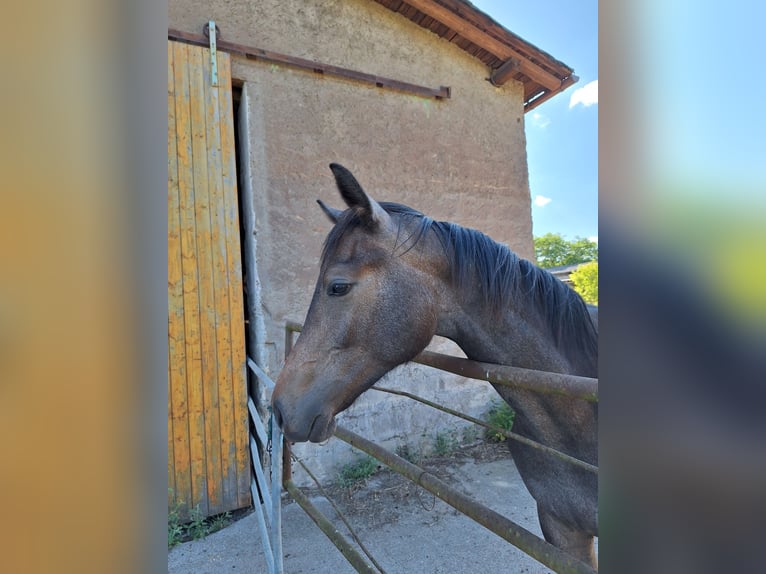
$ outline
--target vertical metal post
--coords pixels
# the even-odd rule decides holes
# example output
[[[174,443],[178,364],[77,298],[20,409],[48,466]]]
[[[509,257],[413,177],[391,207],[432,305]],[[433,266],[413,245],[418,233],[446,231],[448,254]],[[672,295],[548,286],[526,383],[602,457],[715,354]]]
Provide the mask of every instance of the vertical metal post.
[[[272,510],[271,533],[272,545],[276,574],[283,574],[283,558],[281,528],[281,500],[282,478],[282,465],[283,435],[272,414],[272,424],[271,483],[271,496]]]
[[[285,361],[293,349],[293,337],[295,332],[301,332],[302,326],[296,323],[287,322],[285,326]],[[292,461],[289,444],[284,444],[284,451],[282,475],[282,481],[284,486],[288,481],[292,480]]]

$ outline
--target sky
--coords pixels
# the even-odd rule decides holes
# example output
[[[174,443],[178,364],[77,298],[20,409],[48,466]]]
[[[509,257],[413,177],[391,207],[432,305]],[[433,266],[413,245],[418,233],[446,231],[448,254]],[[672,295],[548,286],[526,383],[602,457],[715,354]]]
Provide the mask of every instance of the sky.
[[[512,32],[571,67],[579,78],[578,82],[525,115],[525,124],[534,236],[539,236],[549,232],[562,234],[567,240],[585,236],[597,241],[598,233],[598,1],[549,0],[545,2],[520,2],[516,0],[472,0],[473,4]]]

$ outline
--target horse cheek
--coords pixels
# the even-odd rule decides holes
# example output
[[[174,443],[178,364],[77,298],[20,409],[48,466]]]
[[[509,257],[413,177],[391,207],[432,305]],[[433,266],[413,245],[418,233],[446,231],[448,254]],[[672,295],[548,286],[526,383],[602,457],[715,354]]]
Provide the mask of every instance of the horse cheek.
[[[383,348],[387,355],[386,360],[395,365],[409,361],[422,351],[429,343],[436,330],[437,316],[430,304],[430,295],[418,285],[407,285],[408,288],[400,289],[388,293],[385,303],[382,307],[384,311],[382,319],[386,325],[381,340],[391,342]]]

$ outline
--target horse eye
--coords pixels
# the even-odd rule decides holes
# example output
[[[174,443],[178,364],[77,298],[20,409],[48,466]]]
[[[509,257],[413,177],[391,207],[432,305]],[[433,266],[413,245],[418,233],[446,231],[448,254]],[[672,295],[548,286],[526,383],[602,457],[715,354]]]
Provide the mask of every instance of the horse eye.
[[[332,282],[329,287],[327,292],[329,296],[341,296],[345,295],[349,292],[351,288],[351,284],[347,283],[337,282]]]

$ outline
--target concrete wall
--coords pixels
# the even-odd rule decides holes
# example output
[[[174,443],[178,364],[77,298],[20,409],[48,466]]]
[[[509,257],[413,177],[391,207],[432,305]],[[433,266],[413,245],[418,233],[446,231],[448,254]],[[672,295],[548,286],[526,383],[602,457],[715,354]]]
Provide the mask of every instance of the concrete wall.
[[[496,89],[486,80],[488,69],[462,50],[370,0],[261,0],[257,1],[171,0],[169,8],[170,27],[197,33],[208,19],[215,19],[224,39],[429,87],[451,86],[452,99],[438,101],[236,57],[233,61],[233,77],[244,81],[243,122],[248,140],[247,161],[251,214],[260,293],[262,340],[258,341],[259,357],[275,377],[284,361],[284,321],[302,322],[313,294],[321,247],[330,225],[314,201],[319,197],[334,207],[343,207],[327,164],[337,161],[352,170],[364,188],[377,199],[404,203],[437,218],[480,229],[528,259],[533,256],[532,230],[521,85],[513,82]],[[431,445],[437,434],[464,427],[454,419],[403,400],[370,390],[337,420],[341,424],[392,447],[407,443],[416,448]],[[420,366],[404,366],[392,372],[385,383],[421,394],[475,415],[484,412],[495,395],[488,385],[455,377]],[[296,450],[322,477],[332,476],[340,465],[354,457],[343,444],[334,439],[324,447],[306,446]],[[452,343],[441,341],[436,348],[456,350]]]

